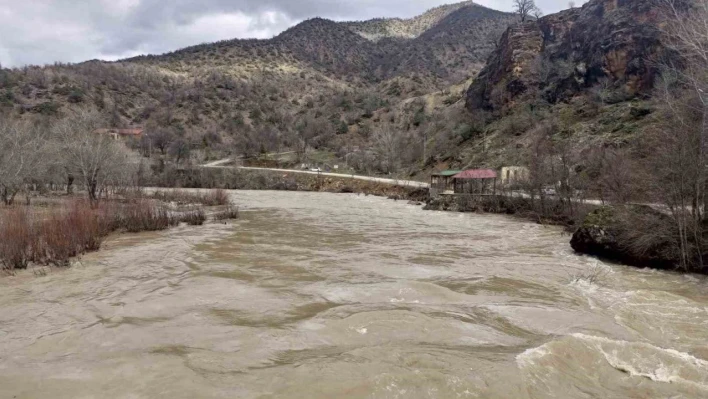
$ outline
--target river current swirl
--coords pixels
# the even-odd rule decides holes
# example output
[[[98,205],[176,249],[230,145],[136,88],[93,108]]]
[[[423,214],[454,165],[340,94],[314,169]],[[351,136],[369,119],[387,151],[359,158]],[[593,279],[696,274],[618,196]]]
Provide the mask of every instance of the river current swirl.
[[[232,191],[243,217],[234,223],[180,228],[165,233],[113,236],[101,252],[88,255],[70,269],[37,276],[28,272],[0,279],[0,398],[616,398],[708,398],[708,283],[703,277],[635,269],[573,254],[563,231],[504,216],[429,212],[412,205],[376,197],[330,194]]]

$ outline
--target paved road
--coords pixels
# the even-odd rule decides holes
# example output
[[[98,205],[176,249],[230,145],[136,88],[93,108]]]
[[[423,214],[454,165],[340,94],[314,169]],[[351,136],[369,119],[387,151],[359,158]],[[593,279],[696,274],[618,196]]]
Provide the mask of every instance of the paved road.
[[[336,173],[316,172],[305,170],[296,170],[288,169],[268,168],[233,166],[227,165],[232,159],[223,159],[202,165],[205,168],[235,168],[247,170],[257,170],[272,171],[286,173],[295,173],[317,175],[342,178],[349,178],[359,180],[370,181],[399,186],[421,188],[429,188],[429,184],[424,182],[405,180],[392,179],[360,175],[340,174]],[[603,201],[592,199],[587,199],[581,202],[592,205],[600,206],[604,205]],[[518,197],[528,198],[532,197],[528,193],[514,192],[510,194],[501,194],[513,197]],[[645,204],[663,212],[667,212],[660,205],[652,204]]]
[[[230,158],[229,159],[225,159],[214,161],[203,165],[200,167],[207,168],[217,168],[227,166],[225,165],[233,161]]]
[[[255,170],[270,171],[286,173],[293,173],[317,175],[330,177],[347,178],[351,179],[369,181],[405,187],[424,188],[429,188],[429,184],[423,182],[375,177],[369,176],[344,174],[323,172],[316,172],[304,170],[283,169],[273,168],[246,167],[240,166],[231,166],[225,165],[232,161],[229,159],[225,159],[201,165],[204,168],[234,168],[246,170]]]

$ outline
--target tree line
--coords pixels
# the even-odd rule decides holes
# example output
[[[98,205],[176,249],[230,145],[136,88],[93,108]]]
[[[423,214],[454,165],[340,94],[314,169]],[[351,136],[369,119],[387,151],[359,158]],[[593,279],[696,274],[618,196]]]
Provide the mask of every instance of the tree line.
[[[138,157],[121,142],[106,134],[97,133],[97,130],[106,126],[106,117],[96,110],[82,109],[74,109],[62,119],[0,117],[0,200],[7,205],[13,204],[19,196],[24,194],[29,202],[29,194],[32,189],[45,190],[61,187],[71,193],[75,185],[83,187],[91,201],[98,201],[109,187],[118,187],[136,184],[136,176],[140,163]]]

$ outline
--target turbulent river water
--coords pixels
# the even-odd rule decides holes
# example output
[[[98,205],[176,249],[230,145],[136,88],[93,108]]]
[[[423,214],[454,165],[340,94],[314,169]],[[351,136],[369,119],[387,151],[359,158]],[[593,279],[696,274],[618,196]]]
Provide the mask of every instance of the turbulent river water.
[[[114,236],[102,251],[85,257],[73,268],[38,276],[30,272],[0,279],[0,398],[708,398],[708,282],[704,278],[617,266],[573,254],[562,231],[502,216],[428,212],[411,205],[375,197],[314,193],[232,192],[233,200],[242,206],[242,218],[234,223],[182,228],[159,234]]]

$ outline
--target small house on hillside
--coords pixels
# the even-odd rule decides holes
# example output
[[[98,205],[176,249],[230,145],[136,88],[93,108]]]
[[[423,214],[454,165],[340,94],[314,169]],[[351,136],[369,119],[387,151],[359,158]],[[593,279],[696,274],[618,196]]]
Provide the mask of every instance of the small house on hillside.
[[[430,192],[431,196],[435,196],[443,194],[450,194],[454,193],[454,187],[452,179],[455,175],[461,172],[460,170],[448,170],[432,174],[430,180]]]
[[[505,186],[509,186],[518,185],[527,182],[530,174],[529,169],[525,167],[515,166],[511,166],[507,167],[503,167],[501,170],[501,183]]]
[[[498,176],[496,171],[489,169],[474,169],[472,170],[466,170],[457,174],[452,177],[455,195],[456,194],[489,195],[494,195],[496,192],[497,180]]]
[[[120,128],[101,129],[97,129],[96,132],[98,134],[103,134],[110,135],[113,139],[117,140],[122,137],[134,137],[139,138],[144,134],[144,129],[140,127],[131,127],[133,128],[118,129]]]

